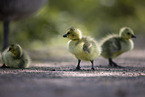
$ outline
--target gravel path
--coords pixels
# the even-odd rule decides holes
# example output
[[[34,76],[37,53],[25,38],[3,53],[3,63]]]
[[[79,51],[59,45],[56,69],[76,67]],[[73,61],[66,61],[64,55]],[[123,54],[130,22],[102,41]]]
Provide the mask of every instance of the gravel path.
[[[145,51],[143,50],[134,50],[123,55],[115,60],[120,65],[126,67],[124,68],[112,68],[107,66],[107,61],[101,57],[96,60],[95,63],[95,71],[90,70],[91,66],[92,65],[88,62],[82,62],[81,64],[82,70],[80,71],[76,71],[72,70],[75,68],[77,62],[74,58],[73,57],[73,60],[71,55],[66,57],[63,54],[63,57],[59,56],[52,56],[48,58],[45,56],[42,61],[34,61],[31,68],[22,70],[20,69],[0,69],[0,97],[55,97],[145,97],[145,59],[144,54],[145,56]],[[37,60],[37,56],[36,56],[31,55],[34,57],[34,60]]]

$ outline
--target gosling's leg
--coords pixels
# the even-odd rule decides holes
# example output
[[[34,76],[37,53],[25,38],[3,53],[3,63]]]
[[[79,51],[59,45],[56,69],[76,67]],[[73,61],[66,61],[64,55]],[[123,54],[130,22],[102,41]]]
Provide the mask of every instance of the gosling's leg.
[[[81,66],[80,68],[80,64],[81,60],[78,59],[78,64],[76,68],[76,70],[80,70]]]
[[[107,59],[109,60],[109,65],[112,67],[123,68],[117,64],[118,63],[113,62],[112,58]]]
[[[90,69],[95,70],[94,67],[94,63],[93,65],[94,61],[92,60],[90,61],[92,65],[92,68]]]
[[[0,67],[3,68],[10,68],[8,67],[4,64]]]
[[[112,67],[112,59],[110,58],[108,59],[109,63],[110,64],[108,65]]]

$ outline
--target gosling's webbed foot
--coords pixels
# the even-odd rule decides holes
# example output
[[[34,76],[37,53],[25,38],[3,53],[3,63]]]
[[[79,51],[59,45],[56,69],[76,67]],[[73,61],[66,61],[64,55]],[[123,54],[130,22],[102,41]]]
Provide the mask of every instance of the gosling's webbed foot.
[[[117,65],[112,64],[110,65],[109,63],[109,67],[118,68],[124,68],[124,67]]]
[[[123,67],[118,65],[117,63],[113,62],[111,58],[109,60],[109,66],[116,68],[125,68]]]
[[[92,66],[91,70],[95,71],[95,70]]]
[[[112,67],[119,68],[123,68],[123,67],[113,63],[112,66]]]
[[[77,71],[82,70],[79,68],[82,68],[77,66],[75,70]]]
[[[0,67],[3,68],[10,68],[4,64]]]

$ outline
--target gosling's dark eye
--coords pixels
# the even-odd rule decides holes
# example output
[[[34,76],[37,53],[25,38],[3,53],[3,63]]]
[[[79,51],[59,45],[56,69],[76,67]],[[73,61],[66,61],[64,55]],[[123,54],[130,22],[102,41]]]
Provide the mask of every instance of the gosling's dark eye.
[[[9,52],[11,49],[13,48],[9,48]]]
[[[128,31],[127,34],[127,35],[131,35]]]
[[[71,33],[69,32],[68,32],[67,35]]]

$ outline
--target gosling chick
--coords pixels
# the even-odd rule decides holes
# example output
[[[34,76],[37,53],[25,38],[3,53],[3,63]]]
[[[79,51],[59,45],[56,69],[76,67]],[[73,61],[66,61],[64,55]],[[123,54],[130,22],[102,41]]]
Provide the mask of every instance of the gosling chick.
[[[2,68],[8,68],[6,67],[13,68],[28,68],[30,64],[30,58],[28,54],[24,51],[23,50],[19,44],[14,44],[10,45],[8,49],[5,50],[2,54],[2,58],[3,64]]]
[[[92,65],[92,68],[90,69],[95,70],[94,67],[94,61],[101,53],[101,49],[97,42],[93,39],[89,37],[82,37],[82,34],[80,30],[76,28],[70,27],[72,28],[69,28],[67,32],[65,32],[67,33],[62,36],[65,38],[71,39],[70,40],[67,45],[68,47],[69,52],[73,54],[78,59],[78,63],[76,69],[76,70],[80,70],[81,66],[80,68],[80,64],[81,60],[90,61]]]
[[[118,63],[113,62],[113,60],[111,60],[117,57],[123,53],[131,50],[134,48],[134,44],[132,40],[130,39],[132,38],[136,38],[132,29],[128,27],[124,27],[120,29],[120,33],[119,35],[115,35],[114,33],[114,35],[110,35],[103,39],[101,43],[102,51],[101,56],[103,56],[103,57],[108,59],[109,63],[110,66],[115,67],[122,67],[116,64]]]

